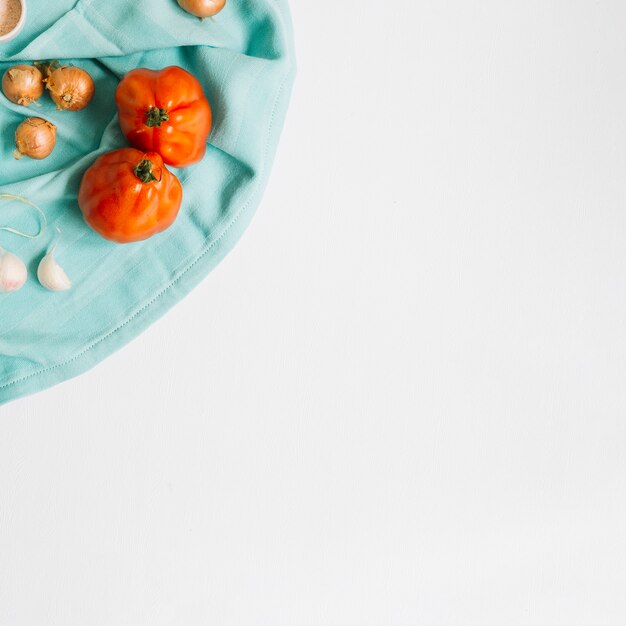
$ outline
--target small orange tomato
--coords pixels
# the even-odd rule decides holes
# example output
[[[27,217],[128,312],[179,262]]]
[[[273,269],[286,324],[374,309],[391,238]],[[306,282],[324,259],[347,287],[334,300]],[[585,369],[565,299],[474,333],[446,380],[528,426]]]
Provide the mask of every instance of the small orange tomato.
[[[133,148],[123,148],[101,155],[84,175],[79,189],[78,202],[86,223],[104,238],[120,243],[128,243],[146,239],[168,228],[175,220],[182,202],[182,187],[177,177],[166,168],[160,155],[153,152],[142,152]]]
[[[206,142],[212,126],[212,112],[199,81],[191,74],[180,67],[172,66],[159,71],[141,68],[130,71],[120,82],[116,94],[121,129],[128,140],[133,146],[142,150],[158,152],[166,164],[176,167],[184,167],[200,161],[206,152]]]

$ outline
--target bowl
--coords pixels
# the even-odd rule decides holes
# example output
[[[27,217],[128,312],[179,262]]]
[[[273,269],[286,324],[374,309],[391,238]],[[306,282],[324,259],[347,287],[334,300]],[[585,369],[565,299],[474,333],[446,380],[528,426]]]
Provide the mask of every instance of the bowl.
[[[18,22],[14,28],[9,32],[4,35],[0,36],[0,44],[5,43],[14,39],[22,30],[25,24],[27,8],[26,7],[26,0],[19,0],[21,7],[21,14]]]

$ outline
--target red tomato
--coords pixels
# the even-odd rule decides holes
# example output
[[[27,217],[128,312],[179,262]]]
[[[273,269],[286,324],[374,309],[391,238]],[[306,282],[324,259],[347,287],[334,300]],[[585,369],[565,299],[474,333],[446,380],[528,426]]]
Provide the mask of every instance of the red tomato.
[[[79,191],[78,202],[86,222],[97,232],[105,238],[120,243],[128,243],[146,239],[168,228],[174,221],[181,207],[183,190],[178,178],[166,168],[160,155],[153,152],[142,152],[133,148],[124,148],[101,155],[84,175]]]
[[[192,75],[180,67],[172,66],[159,71],[142,68],[132,70],[123,78],[118,87],[116,97],[122,131],[130,143],[141,150],[159,152],[166,164],[178,167],[184,167],[200,161],[206,152],[206,142],[212,126],[212,112],[199,81]]]

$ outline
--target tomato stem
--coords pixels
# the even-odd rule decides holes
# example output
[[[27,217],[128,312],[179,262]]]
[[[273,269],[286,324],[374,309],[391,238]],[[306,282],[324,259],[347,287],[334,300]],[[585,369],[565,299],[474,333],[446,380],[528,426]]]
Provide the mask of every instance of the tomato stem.
[[[160,127],[162,123],[169,120],[169,112],[162,108],[154,107],[150,107],[146,112],[146,125],[149,127]]]
[[[158,181],[160,179],[157,179],[153,172],[153,166],[152,162],[148,159],[143,159],[134,169],[134,174],[140,179],[142,183],[147,184],[154,181]]]

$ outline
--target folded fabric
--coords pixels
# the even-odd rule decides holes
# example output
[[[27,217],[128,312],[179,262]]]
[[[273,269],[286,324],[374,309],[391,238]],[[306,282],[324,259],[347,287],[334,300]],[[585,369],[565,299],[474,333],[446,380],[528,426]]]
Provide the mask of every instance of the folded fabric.
[[[0,73],[16,63],[53,59],[85,68],[96,81],[96,96],[88,108],[79,112],[57,111],[47,94],[28,108],[15,105],[0,94],[0,193],[23,196],[43,208],[49,222],[45,236],[32,240],[21,239],[10,233],[0,231],[0,246],[19,255],[28,265],[30,278],[19,292],[0,294],[0,403],[45,388],[85,371],[128,342],[187,294],[217,264],[234,245],[250,221],[265,186],[284,119],[295,72],[293,44],[287,0],[231,0],[217,17],[202,21],[182,11],[175,0],[54,0],[28,0],[28,21],[19,38],[0,47]],[[128,145],[119,128],[114,97],[118,82],[125,73],[136,67],[160,68],[178,64],[198,77],[213,108],[214,122],[205,159],[194,167],[172,170],[184,185],[183,207],[173,227],[142,243],[119,245],[104,240],[85,225],[76,201],[82,175],[100,153]],[[19,123],[27,116],[42,116],[57,125],[57,147],[45,161],[14,160],[12,136]],[[72,290],[58,294],[47,291],[36,281],[36,268],[58,229],[63,233],[55,255],[73,282]],[[24,204],[1,202],[0,224],[36,232],[37,215]]]

